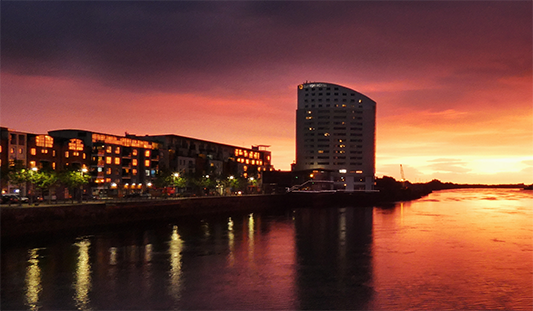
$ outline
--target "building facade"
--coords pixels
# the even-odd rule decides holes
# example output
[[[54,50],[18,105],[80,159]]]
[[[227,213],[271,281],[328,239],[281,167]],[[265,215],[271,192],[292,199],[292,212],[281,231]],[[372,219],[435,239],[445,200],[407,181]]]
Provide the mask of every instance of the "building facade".
[[[75,166],[81,169],[87,168],[92,177],[93,186],[91,191],[96,195],[126,193],[133,191],[143,191],[150,187],[159,169],[159,144],[151,141],[81,130],[57,130],[48,132],[50,136],[62,142],[61,156],[65,159],[63,162],[65,166]]]
[[[320,82],[307,82],[298,86],[297,94],[298,100],[296,115],[296,162],[292,169],[297,170],[323,170],[338,172],[338,176],[334,177],[336,182],[347,191],[360,190],[372,190],[374,185],[375,163],[376,102],[368,97],[349,88],[336,84]]]
[[[272,170],[271,159],[271,152],[265,149],[269,146],[258,145],[247,148],[229,145],[176,135],[153,135],[141,136],[127,135],[129,137],[148,140],[159,143],[161,147],[161,167],[167,169],[172,172],[188,175],[211,175],[224,177],[233,176],[241,176],[245,178],[252,178],[261,179],[263,172]]]
[[[26,185],[11,185],[6,177],[10,169],[15,163],[27,169],[61,171],[66,170],[83,172],[91,175],[91,180],[84,190],[85,194],[104,196],[117,196],[148,191],[153,185],[162,169],[168,172],[182,174],[187,177],[205,177],[209,175],[214,179],[235,178],[243,177],[253,181],[260,188],[264,172],[272,170],[270,151],[266,150],[266,146],[254,146],[246,148],[175,135],[163,135],[139,136],[126,134],[121,136],[76,129],[54,130],[44,134],[25,133],[2,127],[0,145],[0,165],[2,169],[2,193],[16,193],[27,194]],[[68,189],[59,187],[55,193],[58,199],[69,198]]]

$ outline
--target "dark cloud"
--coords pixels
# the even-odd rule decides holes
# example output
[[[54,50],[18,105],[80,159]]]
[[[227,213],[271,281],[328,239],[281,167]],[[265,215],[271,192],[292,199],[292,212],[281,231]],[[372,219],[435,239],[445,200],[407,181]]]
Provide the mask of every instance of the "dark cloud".
[[[174,91],[217,84],[223,79],[232,87],[250,80],[250,76],[282,70],[293,76],[300,76],[303,68],[316,72],[341,72],[362,75],[368,80],[422,78],[428,69],[443,68],[455,64],[458,70],[467,64],[474,70],[484,70],[486,61],[509,63],[509,69],[495,74],[507,75],[518,66],[531,66],[531,2],[363,2],[277,1],[227,2],[139,1],[90,2],[67,1],[50,2],[2,2],[2,71],[30,75],[53,75],[94,78],[117,87]],[[483,64],[476,65],[476,59],[483,59]]]

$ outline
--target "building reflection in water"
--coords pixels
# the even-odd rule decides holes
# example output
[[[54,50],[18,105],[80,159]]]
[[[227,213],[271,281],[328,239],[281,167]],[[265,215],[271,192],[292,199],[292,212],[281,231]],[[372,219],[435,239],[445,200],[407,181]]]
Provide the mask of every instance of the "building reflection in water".
[[[253,213],[250,213],[248,217],[248,258],[249,262],[253,263],[254,259],[254,220]]]
[[[235,261],[235,253],[234,255],[235,247],[235,234],[233,230],[234,224],[234,223],[231,217],[229,217],[228,220],[228,247],[229,251],[228,258],[228,266],[232,267],[234,265]]]
[[[90,240],[86,238],[81,240],[74,244],[78,249],[77,267],[75,273],[75,278],[73,286],[75,291],[74,299],[76,306],[79,310],[90,310],[90,301],[89,294],[91,290],[91,265],[90,260],[89,251],[91,244]]]
[[[175,303],[179,302],[181,298],[181,294],[182,280],[182,261],[181,254],[183,247],[183,242],[178,232],[178,226],[173,226],[172,232],[169,244],[170,266],[170,277],[168,291],[169,289],[169,295],[173,298]]]
[[[26,280],[25,278],[26,288],[25,294],[26,306],[31,310],[35,310],[39,309],[39,298],[42,290],[41,277],[41,270],[39,266],[39,261],[38,248],[29,249],[28,253],[29,257],[28,261],[28,265],[26,269]]]
[[[372,229],[373,221],[372,207],[368,208],[336,208],[314,209],[299,209],[295,210],[296,246],[298,264],[296,281],[298,289],[300,309],[366,309],[373,293],[372,284]]]

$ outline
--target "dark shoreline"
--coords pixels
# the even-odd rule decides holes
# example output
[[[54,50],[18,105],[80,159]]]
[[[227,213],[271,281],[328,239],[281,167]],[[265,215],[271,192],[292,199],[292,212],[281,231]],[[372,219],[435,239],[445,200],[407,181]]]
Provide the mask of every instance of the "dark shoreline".
[[[103,203],[93,203],[69,205],[48,205],[24,207],[14,206],[1,208],[1,238],[5,241],[13,238],[34,236],[38,234],[57,233],[102,226],[131,225],[141,222],[153,221],[176,218],[182,216],[214,214],[233,212],[255,212],[269,210],[281,210],[308,207],[318,208],[347,206],[356,207],[384,205],[390,205],[397,201],[405,201],[417,199],[428,194],[408,192],[401,194],[388,195],[380,192],[361,192],[339,193],[293,193],[274,195],[261,195],[191,198],[172,200],[155,200],[131,202]]]

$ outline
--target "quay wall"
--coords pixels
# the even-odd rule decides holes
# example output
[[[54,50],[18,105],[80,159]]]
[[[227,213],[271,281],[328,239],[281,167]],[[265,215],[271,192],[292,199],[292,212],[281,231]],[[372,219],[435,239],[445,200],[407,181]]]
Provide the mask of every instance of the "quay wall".
[[[369,206],[381,203],[384,197],[378,193],[290,193],[288,194],[216,197],[207,197],[165,200],[151,200],[132,202],[104,203],[94,203],[67,205],[18,206],[2,207],[0,216],[1,224],[1,235],[2,239],[48,232],[58,232],[90,227],[125,224],[176,218],[181,216],[235,212],[254,212],[277,209],[292,209],[302,207],[314,207],[319,208],[339,206]]]

